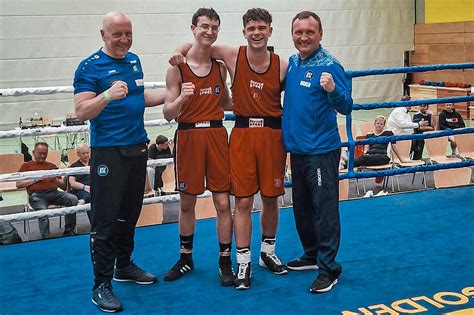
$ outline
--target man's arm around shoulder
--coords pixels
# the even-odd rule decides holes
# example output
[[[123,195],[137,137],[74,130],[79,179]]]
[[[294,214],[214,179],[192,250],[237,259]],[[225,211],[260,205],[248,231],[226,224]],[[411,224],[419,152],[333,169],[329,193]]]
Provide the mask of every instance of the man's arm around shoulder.
[[[240,48],[227,45],[213,45],[211,48],[211,58],[218,60],[222,60],[225,64],[227,68],[233,76],[236,60]],[[186,62],[185,55],[186,57],[187,52],[191,49],[192,45],[191,43],[186,43],[179,46],[172,55],[169,60],[170,66],[176,66]]]

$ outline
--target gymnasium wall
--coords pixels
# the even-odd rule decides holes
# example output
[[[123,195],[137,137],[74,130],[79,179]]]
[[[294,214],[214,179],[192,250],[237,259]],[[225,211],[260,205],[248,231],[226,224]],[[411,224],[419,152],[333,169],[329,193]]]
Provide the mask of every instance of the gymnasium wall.
[[[415,24],[415,49],[410,56],[410,65],[422,65],[452,63],[457,63],[474,62],[474,21],[469,22],[453,22],[449,23]],[[454,82],[465,83],[474,85],[474,69],[468,69],[466,70],[446,70],[414,74],[413,81],[418,82],[421,80]]]
[[[273,15],[273,35],[269,42],[282,57],[286,58],[295,52],[290,35],[291,20],[296,13],[303,10],[313,10],[320,15],[324,29],[323,46],[335,55],[347,69],[360,69],[403,66],[403,52],[413,49],[415,7],[414,0],[284,0],[243,0],[239,1],[219,0],[172,0],[131,0],[125,1],[103,0],[50,0],[46,1],[30,0],[0,0],[0,88],[72,85],[73,74],[78,63],[101,46],[99,31],[103,15],[108,11],[117,10],[127,13],[133,21],[134,41],[132,50],[140,55],[145,73],[145,81],[164,81],[169,54],[182,42],[189,42],[193,40],[189,28],[191,17],[197,8],[203,6],[212,6],[220,13],[222,21],[221,30],[217,43],[244,45],[241,16],[249,8],[257,6],[267,8]],[[0,128],[4,129],[18,123],[18,117],[29,118],[35,115],[52,115],[55,120],[63,120],[66,114],[73,111],[72,94],[58,94],[46,96],[0,97]],[[391,75],[356,79],[353,86],[353,97],[359,102],[394,100],[402,95],[402,75]],[[146,109],[148,118],[161,118],[161,108]]]
[[[415,25],[415,48],[410,57],[410,65],[417,65],[474,62],[474,0],[417,0],[417,18],[421,16],[424,18]],[[474,84],[474,70],[445,70],[433,72],[413,74],[413,82],[415,83],[421,80],[455,82]]]
[[[474,0],[424,0],[425,19],[424,23],[428,24],[435,23],[460,22],[469,21],[474,21]]]

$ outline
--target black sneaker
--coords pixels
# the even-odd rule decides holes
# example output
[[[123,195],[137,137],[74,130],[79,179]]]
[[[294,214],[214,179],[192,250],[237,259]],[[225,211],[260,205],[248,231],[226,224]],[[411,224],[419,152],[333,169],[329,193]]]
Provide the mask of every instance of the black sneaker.
[[[259,260],[259,265],[262,267],[267,268],[275,274],[279,275],[283,275],[288,273],[288,269],[287,266],[282,263],[274,253],[267,253],[261,252],[261,254]]]
[[[245,290],[250,288],[251,276],[251,264],[249,263],[242,263],[238,264],[238,271],[237,276],[235,280],[234,285],[237,290]]]
[[[231,264],[230,262],[228,263],[221,263],[219,264],[220,282],[221,286],[228,287],[226,286],[231,286],[234,284],[235,278],[235,274]]]
[[[73,230],[70,231],[64,231],[63,234],[64,237],[69,236],[74,236],[78,234]]]
[[[138,284],[153,284],[157,282],[157,277],[143,270],[139,267],[132,261],[131,261],[130,265],[124,268],[118,269],[120,268],[115,268],[114,273],[113,280],[121,282],[128,282],[126,281],[134,282]]]
[[[190,272],[194,269],[194,265],[192,260],[188,261],[189,260],[179,259],[175,265],[165,274],[164,280],[167,281],[172,281],[176,280],[180,278],[186,273]]]
[[[289,262],[288,263],[287,265],[290,270],[300,271],[303,270],[317,270],[318,268],[316,261],[311,260],[302,258],[300,258]]]
[[[112,290],[112,286],[108,283],[101,283],[97,288],[93,290],[92,302],[101,310],[105,312],[119,312],[123,310],[123,307],[120,301],[117,299]]]
[[[311,289],[310,287],[310,292],[315,293],[324,293],[330,291],[333,287],[333,286],[337,284],[338,279],[337,278],[333,278],[328,276],[319,274],[315,281],[312,284]]]

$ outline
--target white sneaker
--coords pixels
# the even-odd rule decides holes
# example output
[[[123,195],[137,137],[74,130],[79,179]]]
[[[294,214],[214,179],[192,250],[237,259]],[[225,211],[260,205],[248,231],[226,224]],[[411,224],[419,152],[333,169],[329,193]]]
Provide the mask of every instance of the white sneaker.
[[[365,195],[362,197],[365,198],[373,197],[374,195],[372,190],[368,190],[370,191],[367,191]]]
[[[376,197],[388,195],[388,192],[387,192],[383,190],[381,190],[381,191],[374,195],[374,197]]]

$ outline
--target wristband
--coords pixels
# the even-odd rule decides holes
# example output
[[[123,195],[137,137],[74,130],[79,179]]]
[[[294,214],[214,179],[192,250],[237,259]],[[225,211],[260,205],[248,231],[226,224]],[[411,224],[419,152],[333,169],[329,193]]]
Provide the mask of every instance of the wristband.
[[[103,94],[105,99],[109,102],[111,101],[111,98],[107,89]]]
[[[86,186],[84,183],[82,189],[84,192],[86,189],[85,190]]]

